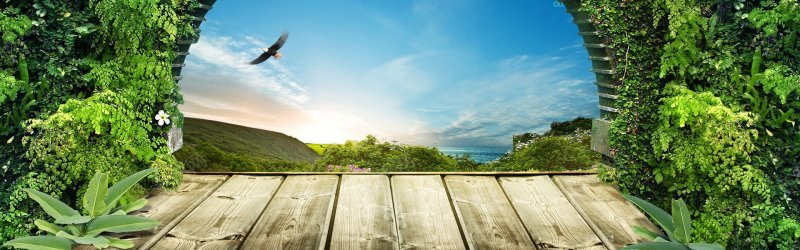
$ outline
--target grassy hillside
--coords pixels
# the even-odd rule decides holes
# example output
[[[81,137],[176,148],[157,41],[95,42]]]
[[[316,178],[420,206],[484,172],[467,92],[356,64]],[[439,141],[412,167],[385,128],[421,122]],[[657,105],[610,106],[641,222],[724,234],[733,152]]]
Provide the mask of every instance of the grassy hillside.
[[[336,144],[326,144],[310,143],[305,144],[312,149],[317,153],[320,155],[324,155],[323,154],[328,146],[329,147]]]
[[[183,131],[184,147],[175,153],[176,157],[186,165],[186,169],[192,171],[285,171],[289,169],[296,169],[311,165],[319,156],[316,152],[297,139],[281,133],[219,122],[192,118],[185,118]]]

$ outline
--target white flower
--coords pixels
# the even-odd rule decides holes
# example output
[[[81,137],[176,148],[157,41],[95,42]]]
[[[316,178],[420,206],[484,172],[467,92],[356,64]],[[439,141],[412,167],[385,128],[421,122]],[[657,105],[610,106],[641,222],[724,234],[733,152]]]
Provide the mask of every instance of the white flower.
[[[160,126],[162,126],[165,124],[170,124],[169,115],[164,112],[163,110],[159,110],[158,114],[155,117],[155,118],[158,122],[159,127]]]

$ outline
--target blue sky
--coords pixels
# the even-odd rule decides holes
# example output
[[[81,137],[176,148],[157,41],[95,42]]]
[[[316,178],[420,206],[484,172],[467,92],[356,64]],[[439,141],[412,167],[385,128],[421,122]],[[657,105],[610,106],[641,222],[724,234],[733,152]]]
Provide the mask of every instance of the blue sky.
[[[423,0],[401,1],[298,0],[294,1],[218,1],[201,27],[201,39],[191,47],[180,85],[186,102],[180,109],[189,117],[205,118],[286,133],[305,142],[338,143],[372,134],[382,139],[433,146],[511,146],[511,135],[527,132],[545,132],[551,122],[598,115],[596,92],[590,61],[570,17],[563,8],[547,0],[494,1],[484,0]],[[261,48],[270,46],[285,29],[291,33],[282,50],[283,58],[253,66],[245,64],[259,55]]]

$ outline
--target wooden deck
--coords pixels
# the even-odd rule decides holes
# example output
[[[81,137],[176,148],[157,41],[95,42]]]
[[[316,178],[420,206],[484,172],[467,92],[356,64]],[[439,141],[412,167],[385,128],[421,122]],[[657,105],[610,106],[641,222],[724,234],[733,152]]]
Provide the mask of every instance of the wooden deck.
[[[570,174],[542,173],[520,174],[484,173],[470,174],[464,173],[300,174],[296,173],[242,174],[218,174],[185,174],[183,185],[174,192],[157,191],[148,198],[151,203],[139,213],[163,222],[157,230],[122,236],[133,240],[139,249],[616,249],[642,240],[631,231],[631,224],[657,230],[635,206],[623,199],[617,190],[600,182],[594,174]]]

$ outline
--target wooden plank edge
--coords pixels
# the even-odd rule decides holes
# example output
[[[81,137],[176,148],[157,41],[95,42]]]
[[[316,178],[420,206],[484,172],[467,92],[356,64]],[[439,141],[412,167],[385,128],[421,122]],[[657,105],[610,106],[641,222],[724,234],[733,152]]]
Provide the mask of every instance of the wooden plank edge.
[[[597,174],[597,170],[587,170],[583,171],[553,171],[531,172],[185,172],[182,174],[205,175],[386,175],[390,176],[397,175],[466,175],[489,176],[521,176],[544,175],[584,175]]]
[[[514,213],[524,229],[525,229],[525,233],[534,245],[535,248],[539,249],[539,246],[536,246],[540,243],[534,240],[534,236],[530,234],[531,231],[529,230],[522,219],[522,218],[519,214],[516,207],[509,197],[505,189],[499,179],[499,177],[495,177],[495,181],[498,186],[501,190],[504,196],[512,208],[514,212]]]
[[[246,241],[247,239],[250,235],[252,231],[264,215],[264,213],[275,197],[278,192],[286,181],[286,177],[281,177],[281,182],[277,188],[275,190],[263,208],[259,213],[259,214],[248,230],[246,235],[243,237],[239,243],[237,248],[241,248]]]
[[[614,245],[599,228],[591,219],[588,215],[569,193],[566,190],[566,189],[559,179],[551,177],[551,180],[555,183],[558,188],[567,199],[573,207],[598,237],[606,248],[609,250],[615,250],[617,249]]]
[[[440,179],[445,190],[447,197],[449,203],[457,224],[465,249],[471,249],[475,247],[471,243],[468,239],[464,229],[465,225],[462,225],[462,222],[460,210],[456,209],[449,187],[446,182],[444,178],[445,176],[441,174]]]
[[[443,187],[449,203],[452,213],[455,218],[458,229],[462,239],[463,245],[466,249],[470,250],[470,246],[468,243],[465,232],[463,228],[461,223],[460,214],[457,214],[457,210],[454,203],[448,186],[444,179],[445,175],[440,175],[439,179]]]
[[[147,250],[154,246],[162,238],[180,222],[199,206],[203,202],[215,192],[219,187],[225,183],[230,179],[231,175],[227,175],[224,180],[220,182],[201,196],[203,198],[197,200],[189,206],[180,214],[163,227],[161,230],[152,236],[141,246],[137,249]]]
[[[331,244],[330,240],[332,237],[334,225],[335,218],[336,208],[338,204],[339,195],[343,178],[341,176],[337,176],[337,184],[334,190],[334,196],[327,209],[328,213],[325,218],[327,223],[325,225],[321,230],[324,232],[318,249],[322,250],[325,249],[330,249]]]

